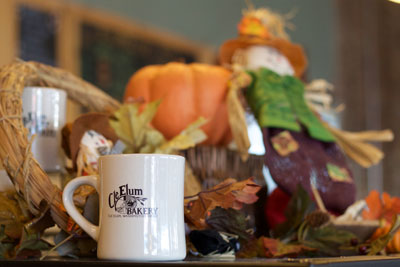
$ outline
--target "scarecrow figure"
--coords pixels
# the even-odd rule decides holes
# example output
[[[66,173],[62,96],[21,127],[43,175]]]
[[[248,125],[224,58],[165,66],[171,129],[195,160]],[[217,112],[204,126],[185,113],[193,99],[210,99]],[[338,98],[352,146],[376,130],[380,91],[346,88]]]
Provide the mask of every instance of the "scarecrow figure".
[[[232,131],[239,150],[243,153],[245,159],[249,145],[244,112],[239,99],[240,89],[245,88],[244,96],[248,105],[256,118],[262,130],[265,149],[265,163],[278,186],[278,190],[290,195],[294,192],[300,183],[310,194],[316,189],[319,193],[326,208],[337,213],[341,213],[355,201],[356,189],[351,172],[346,163],[345,157],[338,144],[345,144],[347,140],[343,138],[344,132],[332,128],[322,121],[317,113],[309,107],[304,97],[305,86],[300,79],[306,68],[307,62],[302,46],[290,42],[284,30],[285,26],[285,18],[266,9],[247,10],[238,26],[239,35],[237,39],[226,41],[220,49],[220,60],[222,65],[229,66],[233,69],[233,74],[229,84],[228,107]],[[373,164],[380,160],[376,154],[378,150],[374,148],[372,155],[367,155]],[[359,138],[353,142],[359,142],[361,147],[368,146]],[[353,145],[349,145],[348,151],[354,149]],[[363,155],[356,160],[360,162]]]

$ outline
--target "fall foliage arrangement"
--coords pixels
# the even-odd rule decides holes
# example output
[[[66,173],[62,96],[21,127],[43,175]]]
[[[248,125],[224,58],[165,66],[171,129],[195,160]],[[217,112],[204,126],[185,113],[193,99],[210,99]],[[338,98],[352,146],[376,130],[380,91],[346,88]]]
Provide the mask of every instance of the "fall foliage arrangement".
[[[186,155],[184,211],[188,240],[188,253],[203,257],[265,257],[269,258],[371,255],[400,252],[400,199],[372,191],[365,200],[355,201],[355,186],[351,171],[346,162],[345,154],[364,167],[369,167],[383,159],[383,152],[366,142],[373,141],[390,141],[393,137],[390,130],[352,133],[334,128],[322,119],[324,112],[331,109],[330,84],[320,80],[305,84],[301,79],[307,65],[307,59],[301,46],[290,41],[285,29],[288,23],[286,18],[267,9],[253,9],[246,10],[238,26],[239,37],[224,43],[220,50],[221,67],[198,63],[188,64],[174,62],[144,67],[136,72],[127,84],[123,104],[111,98],[95,87],[64,71],[34,62],[16,62],[0,69],[0,119],[0,135],[5,142],[0,143],[0,156],[4,167],[16,187],[16,192],[0,192],[0,257],[11,258],[45,257],[41,250],[56,250],[59,255],[74,257],[93,255],[97,244],[85,234],[66,213],[60,201],[62,191],[54,187],[30,152],[30,141],[21,119],[21,103],[20,94],[24,86],[35,84],[57,87],[68,92],[69,97],[94,111],[83,115],[64,127],[62,146],[69,160],[68,179],[82,175],[98,174],[97,160],[101,155],[127,153],[158,153]],[[83,186],[76,191],[74,201],[88,220],[98,223],[98,198],[93,187]],[[247,133],[245,110],[254,115],[262,131],[266,154],[262,158],[247,153],[250,143]],[[266,187],[261,173],[264,163],[278,187],[267,197]],[[55,238],[55,247],[42,239],[43,231],[55,224],[62,228]],[[247,172],[229,172],[230,166],[247,166]],[[208,148],[212,154],[202,153],[192,148]]]

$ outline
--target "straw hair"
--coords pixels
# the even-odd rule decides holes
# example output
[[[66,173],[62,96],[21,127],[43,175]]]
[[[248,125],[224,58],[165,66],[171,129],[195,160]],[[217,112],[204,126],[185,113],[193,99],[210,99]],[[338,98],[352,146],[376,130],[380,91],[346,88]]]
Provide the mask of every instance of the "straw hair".
[[[30,149],[33,139],[28,140],[28,131],[24,126],[22,120],[22,102],[21,98],[24,87],[29,86],[33,86],[52,87],[64,90],[67,92],[69,98],[93,111],[107,112],[111,112],[119,108],[120,103],[103,92],[99,89],[66,71],[35,62],[29,62],[17,61],[17,62],[4,66],[0,70],[0,158],[18,193],[24,197],[28,204],[30,210],[34,215],[38,215],[43,208],[50,204],[51,215],[53,219],[61,229],[67,230],[68,215],[63,207],[61,198],[62,194],[61,190],[52,184],[48,176],[42,169],[33,156]]]

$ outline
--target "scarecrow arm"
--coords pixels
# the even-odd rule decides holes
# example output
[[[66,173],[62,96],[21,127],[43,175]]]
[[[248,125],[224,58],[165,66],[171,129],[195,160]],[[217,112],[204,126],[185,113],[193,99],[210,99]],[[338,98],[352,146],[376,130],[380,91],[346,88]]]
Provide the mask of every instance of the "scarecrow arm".
[[[394,136],[392,130],[373,131],[353,132],[349,132],[337,129],[333,127],[326,123],[324,123],[328,130],[334,135],[337,140],[338,144],[349,157],[365,168],[367,168],[378,163],[383,159],[384,155],[382,151],[370,144],[365,141],[385,142],[389,142],[393,140]]]

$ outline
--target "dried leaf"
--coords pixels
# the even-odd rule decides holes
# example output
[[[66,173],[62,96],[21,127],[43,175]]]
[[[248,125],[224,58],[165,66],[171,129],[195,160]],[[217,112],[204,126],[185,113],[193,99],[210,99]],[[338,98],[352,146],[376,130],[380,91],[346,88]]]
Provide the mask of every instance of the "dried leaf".
[[[125,104],[117,111],[114,114],[115,119],[110,119],[110,124],[118,136],[126,146],[124,153],[161,153],[170,154],[174,153],[178,150],[186,149],[194,146],[199,143],[203,142],[207,137],[200,127],[207,122],[204,118],[200,118],[191,124],[178,135],[168,141],[164,137],[161,132],[151,127],[150,123],[157,111],[160,102],[159,100],[147,104],[144,110],[139,114],[139,104]]]
[[[250,204],[255,202],[259,198],[255,195],[261,188],[259,185],[255,184],[252,178],[238,182],[234,178],[229,178],[209,190],[200,192],[196,196],[184,197],[187,199],[195,199],[188,202],[185,208],[185,215],[188,220],[200,229],[205,228],[205,218],[208,212],[217,207],[238,209],[242,208],[243,203]]]
[[[394,217],[393,222],[391,228],[387,234],[383,235],[371,242],[370,247],[370,251],[369,249],[368,255],[375,255],[382,251],[394,236],[396,233],[400,228],[400,215],[398,215]]]
[[[254,258],[258,257],[261,258],[266,256],[265,254],[264,241],[264,237],[257,238],[259,239],[254,238],[242,246],[240,250],[236,253],[236,257],[241,258]]]
[[[340,256],[341,251],[341,247],[350,245],[352,240],[356,239],[356,236],[352,233],[344,230],[340,230],[333,226],[327,226],[323,227],[307,227],[305,231],[301,233],[302,237],[301,243],[309,247],[314,248],[318,251],[318,254],[326,256]]]
[[[268,258],[294,257],[296,257],[307,252],[312,252],[316,250],[315,248],[309,247],[302,244],[296,244],[294,243],[290,244],[286,244],[277,239],[263,237],[263,242],[265,250],[265,256]]]
[[[39,258],[41,256],[41,252],[42,251],[38,250],[25,249],[21,251],[14,257],[19,260],[20,260],[32,258]]]
[[[1,242],[0,245],[0,259],[9,259],[13,257],[13,250],[14,244],[12,243],[7,243]]]
[[[369,220],[376,220],[384,218],[387,222],[392,222],[394,216],[400,213],[400,198],[396,197],[390,197],[390,195],[385,192],[382,194],[382,198],[379,197],[379,192],[375,190],[372,190],[365,200],[368,206],[368,210],[364,210],[362,213],[363,218]]]
[[[216,207],[206,219],[206,223],[212,228],[218,231],[238,235],[241,242],[250,240],[252,236],[247,231],[247,224],[245,216],[241,211],[235,210],[231,208],[227,209],[224,209],[220,207]]]
[[[47,242],[45,241],[40,238],[40,233],[29,233],[25,228],[24,230],[21,239],[19,243],[16,247],[16,257],[21,258],[25,258],[28,256],[35,255],[39,255],[40,257],[40,250],[46,250],[50,248],[52,246]],[[35,253],[32,251],[39,251],[39,254]],[[25,251],[23,250],[29,250],[27,251],[23,252]]]
[[[17,199],[17,193],[12,191],[7,191],[9,192],[0,192],[0,224],[9,225],[7,224],[18,222],[22,223],[26,222],[31,219],[29,217],[25,216]]]
[[[146,131],[153,130],[149,125],[157,111],[160,101],[155,101],[148,104],[144,110],[139,114],[139,104],[126,104],[121,106],[121,108],[114,113],[115,120],[111,119],[110,122],[111,127],[114,129],[119,138],[123,141],[126,146],[125,153],[130,153],[139,152],[141,147],[145,146],[145,143],[151,141],[146,139]]]
[[[47,203],[47,202],[43,200],[43,207],[41,207],[41,214],[40,214],[29,222],[24,225],[25,228],[28,232],[33,233],[40,233],[46,229],[53,226],[55,223],[51,216],[51,212],[50,207]]]
[[[200,117],[199,119],[192,123],[184,130],[178,135],[173,138],[169,141],[165,143],[156,150],[156,153],[166,153],[168,154],[176,152],[178,150],[182,150],[190,148],[195,146],[195,145],[200,143],[207,139],[206,134],[199,128],[207,123],[207,119]]]
[[[12,258],[13,253],[13,249],[14,245],[12,240],[6,235],[5,231],[5,227],[4,225],[0,225],[0,259],[5,259]]]
[[[21,238],[23,228],[24,224],[30,220],[28,208],[24,201],[18,195],[15,191],[8,191],[6,192],[0,192],[0,224],[5,226],[5,234],[13,239],[17,239]]]

